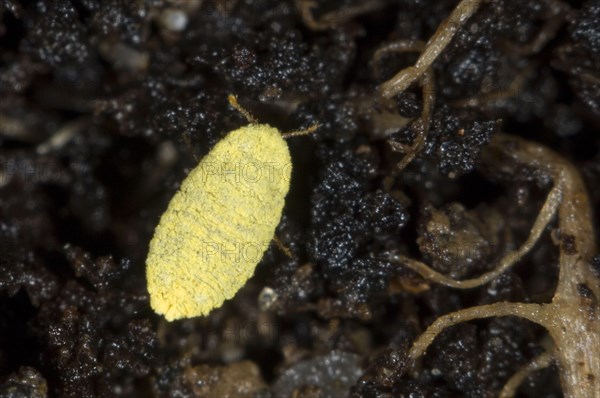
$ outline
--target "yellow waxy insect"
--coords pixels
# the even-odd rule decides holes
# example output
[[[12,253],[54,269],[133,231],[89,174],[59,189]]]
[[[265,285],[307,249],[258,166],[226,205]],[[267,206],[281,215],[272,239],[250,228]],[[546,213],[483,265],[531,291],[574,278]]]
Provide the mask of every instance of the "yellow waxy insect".
[[[234,96],[230,95],[229,102],[248,119],[250,124],[228,133],[188,175],[164,212],[151,240],[146,263],[147,285],[153,310],[165,316],[168,321],[208,314],[213,309],[220,307],[224,301],[233,297],[252,275],[274,236],[275,230],[280,220],[291,177],[291,156],[284,138],[313,132],[317,126],[301,131],[282,134],[277,129],[265,124],[257,124],[250,114],[240,107]]]

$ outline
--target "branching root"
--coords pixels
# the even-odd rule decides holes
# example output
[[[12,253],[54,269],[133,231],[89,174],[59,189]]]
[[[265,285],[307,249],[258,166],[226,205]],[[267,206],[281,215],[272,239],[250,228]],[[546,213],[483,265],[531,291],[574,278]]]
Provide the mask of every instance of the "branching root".
[[[552,302],[543,304],[502,302],[464,309],[439,317],[413,344],[408,356],[409,361],[413,362],[424,353],[436,336],[448,327],[470,320],[500,316],[517,316],[536,323],[546,328],[555,346],[554,355],[558,361],[564,396],[568,398],[600,398],[600,282],[591,267],[591,261],[596,251],[590,203],[580,175],[573,165],[548,148],[508,135],[499,133],[494,136],[482,161],[497,170],[516,176],[523,167],[536,170],[536,175],[543,175],[552,179],[554,183],[525,243],[517,250],[506,255],[496,269],[477,278],[457,281],[440,274],[421,262],[402,256],[394,257],[398,262],[417,272],[427,279],[451,287],[464,289],[479,286],[493,280],[513,265],[531,250],[553,217],[558,213],[559,277],[558,283]],[[511,396],[528,373],[548,365],[553,355],[545,354],[535,360],[512,377],[503,389],[502,396]]]

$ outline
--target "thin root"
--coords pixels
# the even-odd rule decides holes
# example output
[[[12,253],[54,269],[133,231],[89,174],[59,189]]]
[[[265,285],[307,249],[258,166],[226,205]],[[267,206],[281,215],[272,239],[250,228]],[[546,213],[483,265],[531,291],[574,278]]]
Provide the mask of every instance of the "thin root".
[[[518,316],[536,323],[542,323],[544,316],[543,305],[532,303],[497,302],[492,304],[473,307],[456,311],[439,317],[421,335],[413,344],[409,352],[408,357],[411,362],[423,355],[428,347],[439,334],[447,328],[463,322],[491,317],[512,316]]]
[[[544,304],[524,303],[497,303],[460,310],[440,317],[414,342],[407,359],[412,363],[425,352],[436,336],[448,327],[470,320],[498,316],[517,316],[536,323],[546,328],[556,348],[552,351],[559,365],[562,389],[565,397],[574,398],[600,397],[600,309],[597,298],[600,294],[597,279],[590,266],[591,258],[597,253],[590,203],[581,176],[573,165],[548,148],[498,132],[492,139],[491,148],[500,151],[500,157],[491,156],[483,160],[507,172],[516,172],[519,166],[525,165],[551,177],[554,184],[533,226],[527,241],[516,251],[509,253],[495,270],[478,278],[462,281],[455,281],[436,272],[424,264],[405,258],[395,258],[428,279],[454,288],[468,288],[481,285],[495,278],[511,266],[531,249],[554,215],[558,212],[559,246],[559,271],[558,282],[552,301]],[[543,355],[511,378],[502,393],[510,396],[529,371],[545,366],[551,358]]]
[[[459,29],[475,12],[479,7],[483,0],[462,0],[452,12],[448,18],[440,24],[437,30],[428,42],[426,47],[415,64],[415,65],[404,69],[387,81],[382,84],[379,88],[380,95],[385,98],[390,98],[402,92],[422,76],[446,47]]]
[[[379,65],[381,60],[386,54],[391,53],[414,52],[422,52],[426,45],[425,41],[419,40],[415,40],[408,39],[404,40],[398,40],[387,44],[378,48],[373,55],[373,62],[375,74],[376,78],[380,76],[380,70]]]
[[[468,289],[480,286],[491,281],[503,273],[512,266],[531,250],[538,240],[545,228],[553,218],[561,202],[562,193],[559,187],[555,186],[550,192],[532,228],[529,236],[520,248],[505,255],[498,266],[493,270],[483,274],[476,278],[464,280],[456,280],[448,277],[434,270],[427,265],[419,261],[403,256],[397,256],[395,259],[412,270],[418,273],[425,278],[449,287],[464,289]]]
[[[345,8],[327,13],[317,20],[313,17],[312,9],[317,6],[317,2],[308,0],[298,0],[297,5],[301,13],[302,19],[307,27],[315,31],[333,28],[349,21],[358,16],[381,8],[386,5],[384,1],[366,1],[354,6],[345,7]]]
[[[518,370],[507,382],[504,386],[498,398],[513,398],[518,388],[530,374],[538,370],[540,370],[550,366],[554,358],[553,353],[546,351]]]
[[[390,186],[393,177],[399,174],[416,156],[421,151],[425,144],[429,131],[432,110],[435,102],[435,82],[432,68],[427,68],[420,80],[422,88],[423,106],[423,110],[419,119],[413,125],[416,135],[412,145],[408,146],[404,144],[389,140],[388,142],[394,150],[405,154],[401,161],[396,164],[391,174],[386,180],[385,185]],[[381,58],[387,53],[392,52],[422,51],[426,44],[419,40],[401,40],[389,44],[378,49],[373,56],[375,67],[375,72],[378,76],[379,72],[377,66]]]
[[[549,41],[555,38],[558,31],[565,21],[569,10],[569,6],[561,1],[555,0],[548,1],[550,8],[549,16],[544,25],[533,40],[529,43],[524,45],[518,45],[511,43],[506,43],[507,47],[514,52],[520,55],[526,56],[538,53]]]
[[[474,108],[481,107],[486,107],[503,100],[519,96],[523,91],[524,86],[528,78],[530,78],[531,74],[535,69],[535,63],[532,63],[523,70],[519,72],[507,88],[496,91],[489,92],[480,96],[452,101],[452,105],[456,107],[470,107]]]
[[[433,76],[433,71],[427,71],[423,76],[422,80],[423,88],[423,111],[418,121],[414,124],[416,133],[416,136],[411,146],[407,148],[405,155],[401,161],[395,166],[392,172],[392,176],[398,175],[421,151],[425,145],[428,134],[431,121],[431,113],[435,99],[435,89]],[[393,141],[387,141],[391,144]],[[391,148],[395,148],[393,144]]]

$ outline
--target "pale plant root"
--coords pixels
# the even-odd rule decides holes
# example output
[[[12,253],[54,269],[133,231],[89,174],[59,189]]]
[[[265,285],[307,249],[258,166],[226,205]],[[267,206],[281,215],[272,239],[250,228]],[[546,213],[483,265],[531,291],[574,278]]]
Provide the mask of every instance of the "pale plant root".
[[[413,343],[408,355],[409,361],[414,361],[422,355],[437,336],[445,329],[463,322],[491,317],[510,316],[517,316],[522,317],[537,323],[540,318],[539,314],[542,309],[542,305],[531,303],[521,303],[499,302],[493,304],[478,306],[460,310],[438,317]]]
[[[391,140],[387,140],[393,150],[404,154],[404,157],[396,164],[391,173],[386,180],[385,185],[389,187],[392,183],[392,179],[400,173],[416,156],[423,149],[428,135],[431,122],[431,116],[435,101],[435,85],[434,74],[432,68],[427,68],[419,80],[422,89],[423,109],[419,118],[412,123],[412,128],[416,135],[411,145],[407,145]],[[377,66],[382,57],[387,53],[406,52],[421,52],[425,47],[425,43],[418,40],[399,40],[381,47],[374,53],[373,58],[376,74],[379,74]]]
[[[379,88],[380,95],[385,98],[391,98],[407,89],[409,86],[422,77],[431,66],[435,60],[447,46],[458,30],[475,12],[479,7],[483,0],[462,0],[455,8],[447,19],[441,23],[436,31],[427,43],[425,48],[418,59],[414,66],[403,69],[390,79],[382,84]]]
[[[296,0],[297,7],[301,14],[304,23],[310,30],[319,31],[334,28],[342,24],[347,23],[356,17],[369,12],[377,10],[385,6],[387,2],[380,0],[366,1],[356,5],[329,12],[316,19],[313,14],[313,8],[317,7],[318,2],[313,0]]]
[[[460,289],[471,289],[485,284],[495,279],[511,267],[532,249],[546,227],[555,215],[557,209],[561,199],[561,190],[555,186],[550,192],[532,228],[529,236],[519,249],[510,252],[503,257],[498,266],[491,271],[487,272],[476,278],[464,280],[456,280],[448,277],[436,271],[424,263],[405,256],[392,256],[392,258],[429,280],[450,287]]]
[[[515,396],[518,388],[526,379],[531,373],[545,368],[551,365],[554,359],[553,353],[549,351],[546,351],[533,359],[527,364],[518,370],[505,384],[498,398],[511,398]]]
[[[405,168],[424,147],[429,130],[429,124],[435,98],[434,94],[435,90],[432,65],[440,54],[444,51],[455,35],[466,22],[480,7],[483,2],[492,0],[461,0],[448,17],[441,23],[436,31],[427,43],[417,40],[400,40],[384,46],[378,49],[373,56],[376,66],[383,54],[391,52],[399,52],[416,51],[421,53],[415,64],[402,70],[379,87],[379,95],[385,99],[389,99],[403,92],[410,86],[417,81],[422,85],[424,103],[422,116],[414,125],[416,136],[412,145],[408,146],[394,141],[388,141],[394,150],[406,154],[396,166],[387,180],[385,185],[391,185],[391,179]],[[508,47],[515,53],[523,55],[529,55],[539,52],[548,41],[552,39],[563,24],[568,6],[559,0],[549,0],[549,18],[533,40],[528,45],[518,46],[507,43]],[[474,106],[492,103],[505,98],[514,97],[524,85],[525,78],[531,70],[532,65],[520,73],[510,86],[505,89],[488,93],[481,97],[457,101],[457,105]],[[354,7],[347,10],[328,14],[318,23],[313,19],[310,10],[315,4],[309,0],[298,0],[301,6],[306,23],[316,29],[330,27],[333,20],[344,20],[364,11],[364,6]]]
[[[423,89],[423,109],[421,117],[413,125],[416,132],[416,136],[412,144],[408,146],[389,140],[393,150],[406,154],[397,164],[385,183],[387,187],[391,186],[393,177],[400,173],[415,157],[424,147],[429,130],[431,115],[435,100],[435,86],[432,65],[435,60],[447,46],[460,28],[475,12],[483,0],[462,0],[452,12],[448,18],[440,24],[437,30],[427,43],[414,40],[400,40],[378,49],[374,56],[374,60],[378,61],[384,53],[395,52],[417,51],[421,53],[415,65],[405,68],[379,87],[379,93],[382,98],[389,99],[404,91],[416,81],[419,81]]]
[[[431,281],[455,288],[468,289],[483,285],[493,280],[508,269],[531,250],[553,217],[558,213],[559,243],[559,281],[552,301],[545,304],[501,302],[464,309],[440,317],[414,342],[407,359],[412,363],[425,352],[436,336],[448,327],[470,320],[501,316],[517,316],[538,324],[547,329],[556,347],[554,353],[541,356],[515,374],[507,383],[501,396],[510,396],[531,371],[547,366],[553,355],[558,362],[563,392],[566,398],[600,398],[600,309],[598,301],[600,294],[600,282],[591,267],[591,260],[596,250],[590,204],[580,175],[570,163],[552,151],[540,145],[509,135],[498,133],[493,137],[490,148],[504,156],[501,160],[490,157],[483,160],[500,169],[509,167],[509,171],[515,172],[522,166],[534,168],[552,178],[554,184],[537,218],[525,243],[518,249],[506,255],[495,269],[477,278],[460,281],[444,276],[423,263],[404,256],[390,257]]]
[[[590,204],[583,182],[578,172],[569,162],[545,147],[506,134],[496,133],[489,147],[504,156],[504,162],[495,162],[493,157],[487,158],[493,167],[515,173],[515,166],[527,166],[547,175],[554,183],[533,225],[526,241],[517,249],[504,256],[493,270],[475,278],[464,280],[453,280],[419,261],[395,254],[390,259],[402,264],[428,280],[458,289],[470,289],[489,283],[515,264],[532,249],[553,218],[558,214],[559,248],[559,280],[552,302],[543,304],[503,302],[464,309],[440,317],[415,341],[407,356],[411,364],[424,353],[436,336],[448,327],[470,320],[499,316],[517,316],[546,327],[555,346],[553,353],[542,354],[516,373],[507,383],[501,393],[502,397],[511,396],[530,372],[547,366],[554,357],[558,362],[563,392],[566,398],[600,398],[600,282],[591,269],[591,260],[596,250]],[[456,33],[475,12],[485,0],[462,0],[426,44],[415,64],[402,70],[379,87],[379,96],[389,99],[404,91],[415,82],[431,79],[432,64],[447,46]],[[513,48],[515,53],[526,54],[538,52],[548,40],[554,37],[563,20],[561,13],[564,5],[558,0],[550,0],[552,16],[534,41],[521,48]],[[404,168],[424,145],[426,135],[417,133],[417,137],[411,146],[391,142],[392,147],[407,154],[391,174],[390,178]],[[474,106],[508,96],[521,89],[526,71],[507,89],[478,99],[466,100],[464,105]],[[384,52],[416,50],[418,43],[411,41],[403,41],[383,47],[373,56],[377,61]],[[424,103],[424,112],[432,112]],[[419,122],[430,121],[422,116]],[[423,125],[423,131],[428,130],[428,125]]]
[[[525,83],[532,75],[535,69],[536,64],[532,62],[522,70],[518,72],[508,87],[488,92],[477,96],[455,100],[451,103],[453,107],[465,107],[476,108],[489,107],[504,100],[517,97],[524,91]]]
[[[562,26],[565,21],[570,9],[569,5],[559,0],[548,0],[547,2],[549,6],[549,14],[546,21],[533,40],[524,45],[516,45],[506,41],[505,44],[512,52],[526,56],[538,53],[547,43],[555,37],[558,31]]]

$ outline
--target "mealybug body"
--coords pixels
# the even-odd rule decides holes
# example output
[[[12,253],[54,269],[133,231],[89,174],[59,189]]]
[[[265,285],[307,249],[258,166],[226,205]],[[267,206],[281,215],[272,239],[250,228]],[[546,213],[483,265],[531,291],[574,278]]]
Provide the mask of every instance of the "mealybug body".
[[[269,125],[253,123],[253,118],[238,105],[231,95],[229,101],[250,119],[251,124],[231,132],[216,145],[182,183],[180,190],[175,194],[161,218],[150,244],[147,260],[147,283],[153,310],[170,320],[209,314],[212,309],[220,307],[225,300],[232,298],[251,276],[274,236],[275,230],[280,220],[291,177],[291,161],[289,149],[283,137],[313,132],[316,127],[299,132],[283,134]]]

